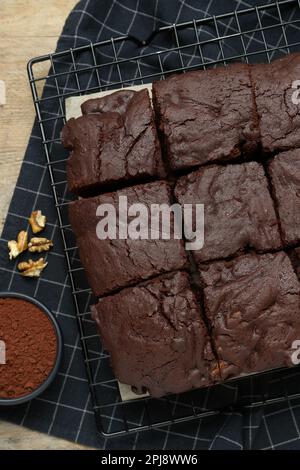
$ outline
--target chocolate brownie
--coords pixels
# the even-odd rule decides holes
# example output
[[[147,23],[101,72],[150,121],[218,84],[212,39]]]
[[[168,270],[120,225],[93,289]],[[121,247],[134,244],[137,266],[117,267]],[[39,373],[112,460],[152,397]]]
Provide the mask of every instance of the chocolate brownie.
[[[300,243],[300,149],[297,149],[279,154],[269,165],[269,170],[272,182],[274,197],[277,205],[282,236],[285,245]]]
[[[204,245],[202,249],[193,252],[196,261],[206,261],[224,258],[241,253],[247,248],[252,248],[260,252],[281,248],[281,240],[273,202],[269,193],[267,180],[262,166],[255,162],[251,162],[238,165],[214,166],[200,169],[179,179],[175,188],[175,195],[180,204],[193,204],[195,209],[195,204],[204,204]],[[187,238],[192,237],[189,233]]]
[[[149,100],[149,95],[147,89],[142,90],[138,92],[130,89],[125,89],[100,97],[102,98],[92,98],[84,102],[81,106],[82,114],[84,115],[98,113],[103,114],[111,112],[117,112],[121,115],[125,115],[127,111],[132,112],[133,110],[131,107],[132,105],[137,106],[131,101],[134,99],[140,99],[144,101],[146,98],[147,104],[146,102],[148,111],[151,107],[151,103]],[[148,108],[149,104],[150,108]]]
[[[135,287],[125,289],[115,295],[100,299],[98,304],[92,308],[92,315],[97,324],[105,349],[111,353],[111,363],[116,376],[121,382],[132,386],[139,392],[149,391],[152,396],[158,397],[169,394],[181,393],[190,389],[208,386],[219,378],[219,370],[214,356],[212,352],[206,328],[201,318],[201,311],[191,287],[186,273],[178,273],[164,276]]]
[[[226,262],[217,262],[199,268],[205,287],[204,291],[206,314],[211,322],[212,330],[212,336],[218,356],[223,379],[240,376],[246,374],[292,365],[293,341],[300,339],[300,290],[298,281],[288,257],[284,252],[274,254],[260,255],[248,255]]]
[[[300,104],[294,104],[292,99],[293,95],[296,91],[293,87],[293,82],[300,79],[300,54],[290,54],[269,64],[261,64],[253,66],[252,71],[252,75],[255,91],[257,109],[260,121],[260,128],[262,147],[264,152],[285,151],[300,146]]]
[[[113,185],[122,185],[129,183],[137,183],[163,176],[164,172],[159,143],[156,130],[153,111],[147,89],[137,92],[123,90],[99,99],[90,100],[82,105],[83,115],[77,119],[71,118],[64,127],[62,133],[62,144],[71,151],[67,167],[67,175],[69,190],[79,195],[89,195],[107,189],[111,190]]]
[[[249,66],[245,64],[233,64],[233,65],[205,71],[195,71],[173,76],[166,80],[154,82],[153,87],[154,106],[171,168],[177,170],[194,167],[210,162],[234,160],[242,155],[249,155],[256,151],[259,140],[258,121],[250,77]]]
[[[130,187],[113,193],[108,193],[97,197],[75,201],[70,204],[69,214],[72,227],[76,237],[80,256],[83,265],[90,285],[96,296],[100,296],[130,285],[140,282],[156,275],[180,269],[186,266],[186,257],[182,240],[177,240],[173,237],[169,240],[162,239],[162,231],[159,232],[159,239],[120,239],[119,227],[125,228],[125,224],[119,224],[119,209],[120,197],[127,197],[128,208],[133,204],[139,203],[145,205],[148,211],[152,204],[171,204],[169,187],[164,181]],[[117,228],[116,239],[99,239],[96,232],[99,222],[107,219],[107,214],[102,218],[96,215],[97,207],[103,204],[109,204],[116,213],[116,222]],[[125,218],[125,223],[130,224],[135,218]],[[121,213],[124,217],[127,209],[121,208]],[[172,218],[171,234],[173,230],[174,218]],[[110,214],[113,222],[114,214]]]
[[[286,250],[292,264],[294,270],[299,280],[300,280],[300,247],[296,247],[296,248]]]

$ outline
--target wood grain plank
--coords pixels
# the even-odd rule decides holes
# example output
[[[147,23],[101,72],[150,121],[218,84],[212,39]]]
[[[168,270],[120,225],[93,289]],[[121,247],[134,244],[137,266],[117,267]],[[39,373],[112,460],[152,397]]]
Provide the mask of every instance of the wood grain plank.
[[[56,39],[60,33],[64,22],[71,9],[75,6],[78,0],[1,0],[1,37],[5,37],[22,38],[27,37],[31,38],[42,37],[52,37]]]
[[[51,437],[46,434],[39,433],[34,431],[31,431],[19,426],[7,423],[0,423],[0,450],[72,450],[87,450],[87,447],[74,444],[64,440]]]

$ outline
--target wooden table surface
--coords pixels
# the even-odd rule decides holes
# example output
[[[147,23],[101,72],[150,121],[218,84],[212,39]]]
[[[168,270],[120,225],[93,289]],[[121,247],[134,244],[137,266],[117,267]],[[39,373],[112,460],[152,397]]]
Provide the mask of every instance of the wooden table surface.
[[[54,50],[65,20],[71,10],[78,0],[0,0],[1,39],[0,44],[0,80],[4,80],[6,85],[6,105],[0,108],[0,181],[1,185],[0,200],[0,230],[1,232],[5,217],[22,161],[34,119],[34,109],[27,77],[26,66],[28,60],[33,57],[49,53]],[[0,422],[0,450],[7,449],[79,449],[83,447],[58,439],[30,431],[22,427]]]

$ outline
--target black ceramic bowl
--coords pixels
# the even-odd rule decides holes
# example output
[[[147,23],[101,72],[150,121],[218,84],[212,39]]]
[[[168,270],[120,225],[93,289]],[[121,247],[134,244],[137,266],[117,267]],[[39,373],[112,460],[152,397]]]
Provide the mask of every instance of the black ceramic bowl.
[[[63,343],[61,331],[59,326],[54,316],[50,311],[50,310],[37,300],[25,295],[17,293],[11,292],[0,292],[0,298],[14,298],[23,300],[31,303],[35,305],[40,308],[43,313],[48,317],[52,324],[54,328],[56,336],[57,344],[57,350],[56,359],[52,370],[47,378],[39,387],[29,394],[22,396],[18,398],[6,399],[0,399],[0,406],[9,406],[18,405],[27,402],[40,395],[51,384],[55,377],[58,371],[62,357],[63,349]]]

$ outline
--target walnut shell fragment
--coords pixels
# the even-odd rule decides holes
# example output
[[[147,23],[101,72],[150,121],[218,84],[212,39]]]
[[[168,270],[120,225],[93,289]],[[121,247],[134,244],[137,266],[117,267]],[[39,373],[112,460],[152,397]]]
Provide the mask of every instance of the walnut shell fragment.
[[[17,241],[13,240],[9,241],[8,243],[9,255],[9,259],[11,260],[15,258],[21,253],[27,249],[28,245],[27,240],[28,240],[28,236],[26,231],[22,231],[18,234]]]
[[[44,229],[46,224],[46,216],[44,216],[40,210],[38,210],[33,212],[32,213],[30,219],[29,217],[29,222],[31,226],[33,233],[38,233]]]
[[[50,248],[53,247],[53,242],[51,241],[46,238],[32,237],[28,245],[29,252],[36,252],[40,253],[44,251],[49,251]]]
[[[46,267],[48,263],[46,262],[45,262],[44,258],[40,258],[39,260],[35,261],[31,259],[25,262],[22,262],[18,264],[18,268],[22,275],[26,277],[39,277],[44,268]]]

